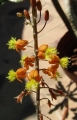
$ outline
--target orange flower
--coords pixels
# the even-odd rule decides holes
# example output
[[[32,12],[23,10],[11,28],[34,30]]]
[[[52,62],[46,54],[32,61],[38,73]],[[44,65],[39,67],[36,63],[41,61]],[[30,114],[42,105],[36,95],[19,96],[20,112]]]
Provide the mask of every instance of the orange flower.
[[[21,79],[24,79],[26,76],[26,69],[22,68],[19,68],[16,72],[16,77],[18,81],[22,82]]]
[[[58,64],[54,64],[56,65],[53,65],[47,69],[51,72],[51,78],[55,78],[55,80],[57,76],[56,75],[57,70],[58,66]]]
[[[33,79],[38,82],[40,82],[42,77],[43,76],[40,76],[37,70],[32,70],[27,77],[29,80]]]
[[[42,71],[44,74],[48,74],[48,75],[52,77],[50,78],[54,78],[57,79],[57,77],[61,77],[57,70],[58,66],[58,64],[54,64],[56,65],[53,65],[47,69],[43,69]]]
[[[24,61],[25,63],[24,64],[24,68],[25,66],[28,70],[30,65],[32,68],[34,66],[33,62],[34,64],[35,58],[33,57],[29,58],[28,56]]]
[[[29,41],[25,40],[18,39],[15,44],[15,48],[18,53],[20,49],[21,50],[25,50],[27,48],[23,48],[29,43],[27,42]]]
[[[60,59],[59,58],[57,55],[52,55],[52,57],[49,61],[50,64],[59,64]]]
[[[57,70],[59,66],[58,64],[54,64],[56,65],[53,65],[47,69],[52,72],[53,71],[57,71]]]
[[[51,72],[47,69],[43,69],[42,72],[45,74],[49,74],[47,75],[51,76]]]
[[[24,65],[24,66],[28,71],[30,65],[32,68],[34,66],[33,62],[34,64],[35,58],[34,56],[30,57],[25,56],[21,58],[20,62],[25,64]]]
[[[38,49],[38,51],[39,51],[37,56],[41,59],[45,59],[45,52],[48,47],[48,45],[46,44],[41,45]]]

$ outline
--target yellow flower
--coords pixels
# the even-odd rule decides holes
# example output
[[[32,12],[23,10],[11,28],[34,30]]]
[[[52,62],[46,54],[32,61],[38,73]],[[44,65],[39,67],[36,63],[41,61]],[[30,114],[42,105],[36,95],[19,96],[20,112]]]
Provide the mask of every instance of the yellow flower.
[[[45,52],[45,59],[47,59],[52,58],[52,54],[53,55],[59,54],[58,53],[56,48],[50,48],[48,47]]]
[[[11,37],[11,38],[6,45],[8,45],[8,49],[15,49],[16,38]]]
[[[21,64],[25,62],[23,61],[27,58],[26,54],[25,56],[22,56],[20,61],[19,61]]]
[[[12,68],[10,71],[9,69],[8,76],[6,78],[11,82],[13,82],[16,78],[16,73]]]
[[[28,83],[27,81],[25,88],[30,91],[31,90],[37,90],[38,86],[38,82],[37,82],[33,79],[31,79]]]
[[[48,60],[52,58],[52,55],[55,55],[59,53],[59,51],[58,53],[56,48],[51,48],[46,44],[41,45],[38,49],[38,55],[37,56],[41,59],[47,59]]]
[[[60,64],[63,68],[67,68],[70,62],[68,57],[64,57],[60,59]]]

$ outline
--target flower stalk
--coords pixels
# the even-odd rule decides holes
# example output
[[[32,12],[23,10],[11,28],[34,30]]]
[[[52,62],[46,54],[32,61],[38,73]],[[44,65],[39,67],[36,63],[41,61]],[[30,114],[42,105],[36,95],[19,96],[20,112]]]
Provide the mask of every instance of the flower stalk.
[[[39,74],[39,60],[37,55],[38,53],[38,43],[37,30],[37,20],[36,22],[37,14],[37,10],[33,5],[32,7],[32,12],[33,26],[33,31],[34,35],[33,33],[34,42],[34,46],[35,58],[35,68],[38,72]],[[38,88],[36,94],[36,101],[37,105],[36,109],[37,115],[37,120],[40,120],[39,116],[40,110],[40,88],[38,83]]]
[[[68,57],[64,57],[60,59],[58,55],[59,53],[56,48],[52,47],[52,48],[47,45],[49,44],[44,44],[39,47],[38,46],[38,33],[39,33],[44,29],[46,25],[48,20],[49,20],[49,11],[47,10],[45,11],[44,16],[45,23],[41,30],[39,31],[37,31],[37,24],[41,21],[41,17],[42,5],[40,0],[30,0],[30,3],[32,7],[32,20],[27,10],[23,10],[23,13],[18,13],[17,16],[20,17],[24,17],[29,21],[24,24],[28,25],[28,24],[32,26],[33,32],[34,46],[29,46],[29,44],[28,40],[24,40],[20,39],[16,40],[16,38],[11,37],[7,44],[9,49],[15,49],[19,54],[21,50],[26,50],[26,47],[30,47],[34,49],[34,54],[36,55],[31,55],[30,57],[26,55],[21,58],[20,62],[23,66],[23,68],[20,68],[15,71],[12,68],[9,72],[7,77],[6,78],[11,82],[17,80],[22,83],[25,78],[27,78],[27,83],[25,84],[25,88],[19,95],[15,97],[17,99],[17,103],[22,103],[23,98],[27,95],[32,93],[33,91],[36,95],[36,108],[37,120],[43,120],[43,116],[50,120],[51,120],[50,118],[45,115],[41,113],[40,106],[41,99],[42,100],[47,100],[47,104],[49,107],[53,106],[53,105],[49,99],[45,97],[43,98],[40,97],[41,89],[48,89],[50,96],[51,94],[51,99],[57,100],[57,97],[60,96],[64,96],[64,92],[63,94],[62,90],[57,90],[49,87],[49,86],[45,81],[42,75],[41,77],[39,73],[41,69],[41,73],[42,72],[46,75],[50,76],[51,80],[53,77],[56,81],[58,79],[56,78],[61,78],[60,73],[59,74],[58,69],[60,64],[63,68],[67,68],[67,67],[69,63],[69,59]],[[47,61],[49,63],[50,67],[46,68],[39,69],[39,60]],[[38,22],[37,19],[37,9],[40,13],[40,16]],[[29,72],[30,67],[32,67],[35,66],[35,69],[34,69]],[[63,120],[64,120],[66,116],[65,117],[65,113],[64,116]],[[67,105],[66,107],[68,107]]]

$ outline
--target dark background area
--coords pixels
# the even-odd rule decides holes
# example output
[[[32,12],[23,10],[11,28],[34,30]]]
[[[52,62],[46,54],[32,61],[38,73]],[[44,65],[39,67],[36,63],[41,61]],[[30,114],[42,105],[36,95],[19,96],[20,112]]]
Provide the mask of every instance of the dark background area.
[[[23,2],[16,3],[12,2],[5,2],[5,4],[4,5],[0,5],[0,120],[22,120],[26,117],[30,115],[35,112],[35,108],[31,99],[30,96],[25,97],[23,100],[23,104],[17,104],[15,99],[13,98],[20,94],[20,92],[24,89],[25,83],[21,84],[21,83],[17,81],[10,83],[9,82],[6,78],[7,75],[9,70],[12,69],[14,69],[16,71],[20,66],[19,62],[20,58],[20,56],[17,52],[12,50],[8,50],[8,46],[6,46],[6,44],[11,37],[21,38],[24,20],[24,18],[19,18],[16,16],[16,12],[22,12],[24,8],[28,10],[30,6],[29,1],[30,0],[26,0]]]

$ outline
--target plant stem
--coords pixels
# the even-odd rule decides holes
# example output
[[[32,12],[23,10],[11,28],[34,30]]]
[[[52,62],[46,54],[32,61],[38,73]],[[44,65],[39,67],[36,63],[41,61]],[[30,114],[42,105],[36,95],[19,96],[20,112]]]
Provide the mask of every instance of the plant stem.
[[[32,12],[33,26],[33,31],[34,45],[35,59],[35,67],[37,68],[35,68],[39,73],[39,60],[37,56],[38,52],[38,43],[37,30],[37,24],[36,20],[37,16],[37,9],[36,8],[32,6]],[[40,88],[38,84],[38,88],[36,94],[36,99],[37,105],[36,109],[37,115],[37,120],[40,120],[39,113],[40,115]]]
[[[46,117],[47,119],[51,120],[49,117],[43,114],[40,114]]]
[[[40,101],[45,99],[50,100],[47,98],[41,98]]]
[[[38,32],[37,33],[37,34],[41,32],[45,27],[47,23],[47,21],[45,21],[45,23],[42,29]]]
[[[40,16],[38,21],[37,24],[40,22],[41,18],[41,10],[40,12]]]

